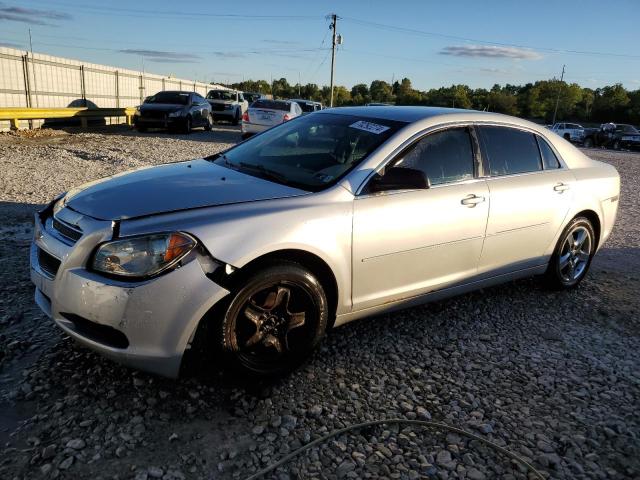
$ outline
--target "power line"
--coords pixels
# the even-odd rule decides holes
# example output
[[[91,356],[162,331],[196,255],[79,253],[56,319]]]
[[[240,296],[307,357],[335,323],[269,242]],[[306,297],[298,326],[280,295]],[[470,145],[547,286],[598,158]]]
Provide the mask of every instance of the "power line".
[[[544,51],[555,53],[603,56],[637,59],[640,59],[640,55],[624,54],[619,53],[558,49],[520,44],[491,41],[441,33],[415,29],[380,23],[357,19],[352,17],[340,17],[346,21],[365,26],[388,30],[425,36],[432,36],[468,42],[473,42],[499,46],[521,48]]]
[[[189,11],[184,11],[150,10],[107,6],[81,5],[49,0],[30,0],[35,3],[43,3],[48,6],[55,5],[71,8],[75,11],[77,10],[93,12],[101,12],[108,15],[122,16],[123,15],[141,15],[145,17],[157,16],[168,17],[192,17],[196,18],[201,17],[252,20],[282,20],[299,19],[316,20],[323,17],[316,15],[268,15],[246,14],[216,13],[197,11],[189,8]]]

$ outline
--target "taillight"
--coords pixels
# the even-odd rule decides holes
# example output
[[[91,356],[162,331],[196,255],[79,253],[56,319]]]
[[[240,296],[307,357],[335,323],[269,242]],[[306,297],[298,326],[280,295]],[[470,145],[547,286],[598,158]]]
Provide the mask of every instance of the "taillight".
[[[248,111],[245,111],[242,116],[242,121],[245,122],[249,122],[249,116]]]
[[[287,114],[285,114],[283,118],[283,122],[284,120],[285,122],[291,119],[291,117]]]

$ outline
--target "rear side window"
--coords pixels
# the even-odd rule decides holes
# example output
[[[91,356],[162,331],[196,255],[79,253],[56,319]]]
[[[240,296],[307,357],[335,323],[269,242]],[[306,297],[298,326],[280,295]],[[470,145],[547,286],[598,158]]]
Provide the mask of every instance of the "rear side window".
[[[432,185],[436,185],[472,179],[474,175],[474,155],[470,136],[467,128],[454,128],[427,135],[407,150],[394,165],[394,167],[412,168],[423,171]]]
[[[535,136],[532,133],[505,127],[485,127],[480,127],[482,134],[492,176],[498,176],[538,171],[542,169],[541,157]]]
[[[286,111],[290,111],[290,103],[288,102],[268,100],[269,99],[260,99],[256,101],[250,106],[253,108],[257,108],[277,110]]]
[[[560,168],[560,164],[555,154],[547,142],[541,136],[536,136],[537,141],[539,146],[543,164],[545,169],[555,169]]]

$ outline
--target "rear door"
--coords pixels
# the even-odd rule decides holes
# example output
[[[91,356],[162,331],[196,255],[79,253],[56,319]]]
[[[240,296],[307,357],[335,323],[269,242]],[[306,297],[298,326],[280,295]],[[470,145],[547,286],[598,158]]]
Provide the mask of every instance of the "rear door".
[[[541,265],[546,261],[543,257],[564,223],[573,195],[571,188],[575,180],[570,171],[562,166],[550,145],[540,136],[529,131],[503,126],[479,126],[483,149],[483,157],[488,162],[487,169],[490,175],[487,179],[491,200],[486,236],[479,264],[479,273],[503,273],[497,270],[511,271]]]
[[[430,188],[423,190],[402,190],[358,195],[354,201],[353,229],[353,309],[358,310],[418,295],[459,283],[475,274],[480,256],[488,217],[489,195],[485,180],[477,176],[478,171],[476,143],[468,127],[455,127],[428,134],[390,161],[389,166],[419,169],[423,171],[431,183]]]

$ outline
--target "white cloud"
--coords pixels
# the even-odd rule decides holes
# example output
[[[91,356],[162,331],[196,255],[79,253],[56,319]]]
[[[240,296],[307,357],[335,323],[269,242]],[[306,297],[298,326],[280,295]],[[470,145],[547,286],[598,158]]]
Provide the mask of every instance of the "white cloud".
[[[445,55],[472,57],[497,58],[508,58],[524,60],[534,60],[541,59],[542,55],[533,50],[515,47],[510,47],[483,45],[460,45],[456,46],[448,46],[442,49],[439,53]]]

